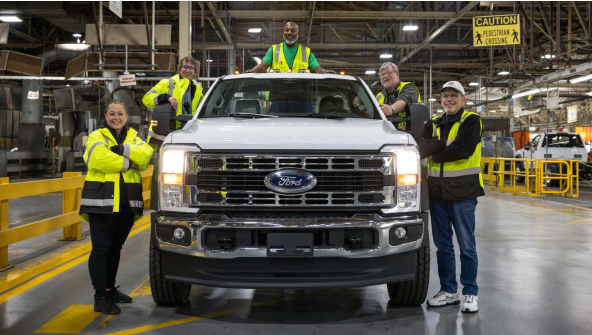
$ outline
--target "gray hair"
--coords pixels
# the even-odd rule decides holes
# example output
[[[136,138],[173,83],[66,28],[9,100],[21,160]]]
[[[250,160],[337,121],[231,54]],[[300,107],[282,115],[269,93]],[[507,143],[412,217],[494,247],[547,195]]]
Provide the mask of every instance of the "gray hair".
[[[199,67],[198,63],[193,57],[189,56],[188,56],[181,59],[180,60],[178,64],[178,71],[180,71],[182,66],[183,66],[183,62],[190,63],[195,67],[196,73],[197,74],[198,67]]]
[[[290,24],[294,25],[297,31],[299,31],[299,27],[298,24],[294,23],[296,22],[291,21],[289,22],[287,22],[284,27],[284,28],[289,24]]]
[[[388,67],[392,67],[393,71],[398,74],[399,74],[398,68],[394,63],[390,62],[386,62],[382,64],[379,70],[379,75],[380,75],[382,71]]]

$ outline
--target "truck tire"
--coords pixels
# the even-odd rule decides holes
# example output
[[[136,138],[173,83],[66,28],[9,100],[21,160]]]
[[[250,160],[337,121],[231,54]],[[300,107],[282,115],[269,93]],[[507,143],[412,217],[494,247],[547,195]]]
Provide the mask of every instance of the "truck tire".
[[[154,246],[151,238],[150,242],[149,265],[150,282],[153,299],[158,305],[179,305],[187,303],[188,301],[192,285],[184,283],[170,281],[165,279],[162,269],[161,256],[161,252],[158,248]]]
[[[522,162],[516,162],[515,167],[515,171],[518,172],[522,172],[526,171]],[[525,181],[525,177],[516,175],[515,179],[517,183],[522,183]],[[516,157],[519,158],[521,157]]]
[[[547,179],[546,182],[547,187],[559,187],[560,185],[560,180],[554,179]],[[552,165],[547,165],[547,174],[555,174],[559,173],[559,169],[558,166]]]
[[[418,250],[418,261],[415,280],[410,281],[391,283],[387,284],[388,293],[390,298],[390,304],[395,305],[420,305],[424,303],[426,299],[428,290],[430,273],[430,247],[428,245]]]

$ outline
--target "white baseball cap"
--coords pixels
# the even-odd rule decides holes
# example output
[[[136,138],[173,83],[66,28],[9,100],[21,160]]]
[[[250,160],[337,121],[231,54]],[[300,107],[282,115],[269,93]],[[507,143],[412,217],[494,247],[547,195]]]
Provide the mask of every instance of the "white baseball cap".
[[[460,92],[464,97],[465,93],[464,89],[460,82],[456,81],[449,81],[444,84],[441,90],[441,94],[446,88],[452,88],[459,92]]]

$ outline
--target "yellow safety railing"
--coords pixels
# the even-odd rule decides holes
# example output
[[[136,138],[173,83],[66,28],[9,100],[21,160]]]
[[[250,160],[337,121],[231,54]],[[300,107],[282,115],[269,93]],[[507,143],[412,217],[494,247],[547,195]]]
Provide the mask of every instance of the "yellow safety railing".
[[[81,232],[81,219],[79,215],[80,201],[85,178],[80,172],[64,172],[62,178],[10,184],[7,177],[0,178],[0,272],[13,267],[8,261],[8,246],[15,243],[59,229],[63,227],[63,237],[59,240],[79,240],[83,238]],[[63,191],[63,214],[15,227],[9,228],[8,216],[9,206],[9,200],[23,197],[39,195]],[[143,194],[145,208],[150,208],[150,191],[153,166],[151,165],[142,174]]]
[[[514,158],[500,158],[482,157],[481,162],[481,166],[484,182],[487,181],[493,191],[532,197],[539,197],[543,194],[570,197],[579,197],[579,160],[560,160],[538,159]],[[558,190],[547,187],[547,182],[557,180],[559,184]],[[551,164],[559,167],[558,172],[551,172],[547,166]],[[522,186],[517,180],[518,178],[524,182]]]

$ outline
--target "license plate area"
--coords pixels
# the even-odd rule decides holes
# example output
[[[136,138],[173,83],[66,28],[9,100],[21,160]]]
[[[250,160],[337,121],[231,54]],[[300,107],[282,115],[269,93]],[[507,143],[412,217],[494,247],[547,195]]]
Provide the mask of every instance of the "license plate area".
[[[314,243],[314,235],[311,233],[299,233],[295,232],[293,233],[271,233],[267,234],[267,256],[274,258],[306,258],[313,257]]]

